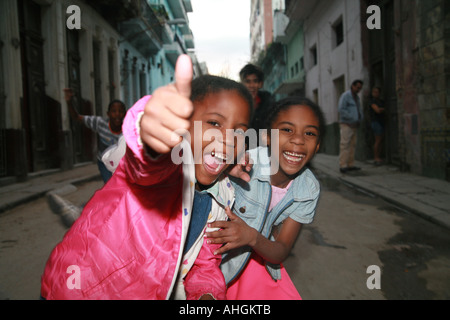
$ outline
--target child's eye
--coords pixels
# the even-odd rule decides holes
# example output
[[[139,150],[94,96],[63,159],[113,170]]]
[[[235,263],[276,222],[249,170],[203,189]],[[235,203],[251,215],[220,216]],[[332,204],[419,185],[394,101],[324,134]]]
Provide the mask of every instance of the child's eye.
[[[245,131],[242,129],[237,129],[236,131],[235,129],[235,134],[240,135],[245,135]]]
[[[293,131],[289,128],[281,128],[280,131],[284,131],[285,132],[290,133]]]
[[[307,136],[316,137],[318,136],[317,133],[313,132],[309,132],[311,131],[305,133]]]
[[[213,126],[218,127],[220,126],[220,123],[216,121],[212,120],[208,121],[207,122],[207,123]]]

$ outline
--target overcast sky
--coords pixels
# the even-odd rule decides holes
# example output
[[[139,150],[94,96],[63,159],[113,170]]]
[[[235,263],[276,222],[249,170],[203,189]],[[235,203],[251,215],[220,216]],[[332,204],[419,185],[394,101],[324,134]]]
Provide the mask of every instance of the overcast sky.
[[[195,47],[196,54],[199,61],[207,63],[208,69],[211,74],[225,76],[237,80],[239,71],[250,59],[250,28],[249,24],[250,10],[250,0],[190,0],[194,11],[188,14],[191,29],[194,35]]]

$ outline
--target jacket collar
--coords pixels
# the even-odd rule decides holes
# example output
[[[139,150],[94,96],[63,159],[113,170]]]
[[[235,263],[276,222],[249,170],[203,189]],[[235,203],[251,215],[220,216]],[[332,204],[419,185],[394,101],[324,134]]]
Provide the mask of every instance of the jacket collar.
[[[271,182],[270,177],[270,158],[268,154],[268,148],[259,147],[259,148],[250,151],[250,154],[255,163],[252,170],[251,176],[256,179],[262,182],[266,182],[270,185]],[[291,194],[294,201],[302,201],[314,199],[314,191],[309,180],[314,177],[312,173],[308,168],[304,168],[301,174],[296,178],[292,184],[288,193]]]
[[[228,177],[226,175],[215,183],[209,188],[205,190],[201,191],[201,193],[208,193],[214,198],[216,202],[220,203],[224,207],[232,205],[234,198],[234,189],[230,182]]]

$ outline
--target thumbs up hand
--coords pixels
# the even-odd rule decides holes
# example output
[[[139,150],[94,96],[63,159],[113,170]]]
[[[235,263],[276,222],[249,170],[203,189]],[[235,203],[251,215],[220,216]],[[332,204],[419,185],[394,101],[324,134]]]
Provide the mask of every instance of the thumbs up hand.
[[[193,112],[193,105],[190,100],[191,86],[193,75],[192,63],[188,55],[182,55],[178,58],[175,70],[175,83],[157,89],[145,106],[144,113],[141,119],[140,128],[140,135],[142,140],[150,150],[152,156],[169,153],[174,147],[182,141],[179,130],[189,130],[190,126],[190,121],[189,119]]]

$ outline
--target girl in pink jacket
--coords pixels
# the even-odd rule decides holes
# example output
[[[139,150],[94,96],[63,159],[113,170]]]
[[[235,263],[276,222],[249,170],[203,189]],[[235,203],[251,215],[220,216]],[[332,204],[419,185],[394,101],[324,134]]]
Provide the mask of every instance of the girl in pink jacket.
[[[181,56],[177,64],[174,84],[156,90],[152,97],[144,97],[127,112],[123,127],[123,132],[127,145],[126,152],[110,181],[96,193],[84,208],[83,213],[52,252],[42,275],[41,296],[45,299],[163,299],[176,298],[199,299],[204,298],[225,299],[226,288],[223,276],[219,268],[220,257],[213,254],[218,245],[209,245],[203,240],[207,222],[226,219],[225,208],[233,206],[234,192],[227,178],[222,173],[235,161],[241,145],[235,140],[243,140],[243,132],[247,130],[252,108],[252,98],[241,84],[222,78],[211,76],[200,77],[192,82],[192,66],[188,56]]]

